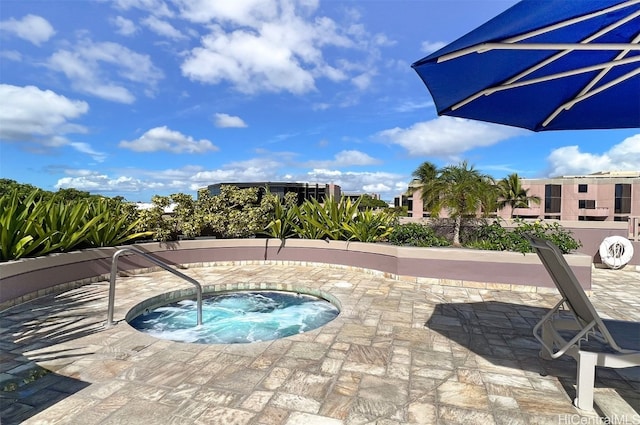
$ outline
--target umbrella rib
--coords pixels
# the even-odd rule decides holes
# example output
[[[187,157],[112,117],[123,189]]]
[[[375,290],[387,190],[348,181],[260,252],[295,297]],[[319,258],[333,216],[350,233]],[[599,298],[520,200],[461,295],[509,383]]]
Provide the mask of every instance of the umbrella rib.
[[[609,25],[589,36],[580,41],[580,43],[588,43],[626,23],[640,16],[640,10]],[[559,52],[548,58],[538,64],[531,67],[506,81],[505,83],[511,83],[520,79],[531,73],[536,71],[572,52],[569,50],[564,50],[566,51]]]
[[[640,56],[635,56],[624,59],[616,59],[611,61],[572,70],[531,79],[518,82],[508,83],[486,89],[455,105],[452,109],[454,110],[484,95],[490,95],[497,92],[526,86],[557,79],[581,74],[593,71],[602,70],[597,79],[594,78],[591,85],[595,84],[608,71],[617,66],[625,65],[640,62]],[[589,90],[589,85],[580,93],[580,95]]]
[[[491,94],[505,89],[500,87],[513,88],[527,84],[513,85],[513,83],[542,68],[570,53],[576,49],[568,49],[557,53],[505,81],[499,86],[495,86],[481,91],[459,102],[451,107],[451,110],[455,110],[483,96]],[[640,10],[639,10],[605,27],[580,41],[580,44],[585,44],[590,42],[626,23],[640,16]],[[591,82],[591,87],[608,72],[604,70],[598,77]],[[630,50],[626,48],[617,56],[616,60],[625,56]],[[638,43],[638,38],[636,38],[627,47]],[[555,78],[561,78],[565,76],[575,75],[569,74],[561,76],[556,75]],[[554,75],[545,77],[548,79],[554,79]],[[640,3],[639,1],[627,2],[631,4]],[[545,81],[537,78],[535,82]],[[621,65],[624,63],[618,63],[611,66]],[[532,84],[533,80],[529,80],[528,84]],[[583,16],[593,17],[592,14]],[[529,37],[521,36],[521,39]],[[553,26],[557,27],[563,23]],[[479,54],[482,51],[476,50]],[[508,40],[514,41],[514,38]],[[588,90],[588,85],[585,90]]]
[[[598,51],[621,50],[640,50],[640,45],[633,45],[629,43],[528,43],[506,44],[497,42],[495,43],[483,43],[477,46],[476,53],[484,53],[491,50],[566,50],[571,51],[575,50],[586,51]]]
[[[576,23],[596,17],[603,14],[640,3],[640,0],[630,0],[630,1],[596,12],[578,17],[552,25],[537,29],[528,33],[506,39],[499,43],[487,43],[479,44],[455,51],[441,56],[437,58],[437,63],[448,61],[472,53],[481,53],[496,49],[510,49],[504,43],[513,45],[519,41],[552,31]],[[635,12],[605,28],[599,31],[590,37],[580,43],[586,43],[638,16],[638,12]],[[623,49],[625,47],[618,47],[613,50]],[[488,48],[489,44],[494,47]],[[575,46],[573,49],[578,50]],[[567,50],[563,48],[560,50]]]
[[[600,11],[587,14],[563,21],[556,24],[540,28],[536,30],[507,39],[503,40],[506,43],[513,43],[558,29],[600,16],[601,15],[605,14],[637,4],[640,4],[640,0],[629,0],[629,1],[600,10]]]
[[[590,91],[580,96],[576,97],[570,101],[563,104],[552,114],[543,122],[542,127],[546,127],[552,120],[564,110],[568,110],[576,104],[612,87],[635,76],[636,75],[640,74],[640,68],[638,68],[605,84],[592,91]]]
[[[604,85],[593,91],[590,91],[597,82],[601,80],[613,67],[612,65],[601,70],[601,72],[585,86],[577,96],[571,101],[565,103],[559,107],[542,123],[542,127],[545,127],[559,115],[562,111],[570,109],[577,103],[611,87],[627,79],[632,77],[640,72],[639,68],[618,78]],[[615,60],[620,60],[630,52],[630,50],[626,50],[619,53]],[[640,42],[640,34],[634,38],[633,43],[637,43]]]

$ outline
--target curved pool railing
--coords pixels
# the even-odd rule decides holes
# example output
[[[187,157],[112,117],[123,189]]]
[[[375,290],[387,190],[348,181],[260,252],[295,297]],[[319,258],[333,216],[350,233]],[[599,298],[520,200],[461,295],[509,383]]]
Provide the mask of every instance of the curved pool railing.
[[[196,287],[197,301],[197,326],[202,325],[202,287],[200,283],[194,279],[172,268],[167,264],[151,255],[135,247],[129,247],[120,249],[114,253],[112,257],[109,292],[108,309],[108,314],[106,326],[109,327],[114,324],[113,317],[114,313],[115,293],[115,285],[118,269],[118,259],[123,253],[130,252],[140,255],[156,265],[192,284]]]

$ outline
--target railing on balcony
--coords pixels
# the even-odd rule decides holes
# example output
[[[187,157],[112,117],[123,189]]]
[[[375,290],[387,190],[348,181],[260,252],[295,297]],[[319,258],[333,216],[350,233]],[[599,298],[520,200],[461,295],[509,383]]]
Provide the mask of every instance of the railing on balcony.
[[[579,216],[584,217],[590,217],[605,218],[609,216],[609,208],[607,207],[598,207],[594,208],[583,208],[579,209]]]
[[[540,216],[541,212],[541,208],[539,207],[529,207],[525,208],[514,208],[513,212],[513,216],[516,217],[536,217]]]

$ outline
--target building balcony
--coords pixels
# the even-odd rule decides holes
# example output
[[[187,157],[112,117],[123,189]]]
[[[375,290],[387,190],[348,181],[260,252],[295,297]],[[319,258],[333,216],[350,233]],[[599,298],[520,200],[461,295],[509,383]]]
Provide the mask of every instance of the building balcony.
[[[527,208],[514,208],[513,212],[513,216],[516,217],[539,217],[541,213],[541,208],[539,207],[529,207]]]
[[[578,215],[584,217],[590,217],[605,218],[609,216],[609,208],[607,207],[598,207],[593,209],[587,208],[583,208],[579,209]]]

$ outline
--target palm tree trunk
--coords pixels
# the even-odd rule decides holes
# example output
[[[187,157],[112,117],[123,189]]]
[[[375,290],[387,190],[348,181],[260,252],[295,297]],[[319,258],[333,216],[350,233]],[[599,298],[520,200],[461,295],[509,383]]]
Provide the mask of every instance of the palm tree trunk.
[[[462,220],[461,216],[457,216],[454,221],[454,226],[453,245],[456,246],[460,246],[460,238],[461,220]]]

